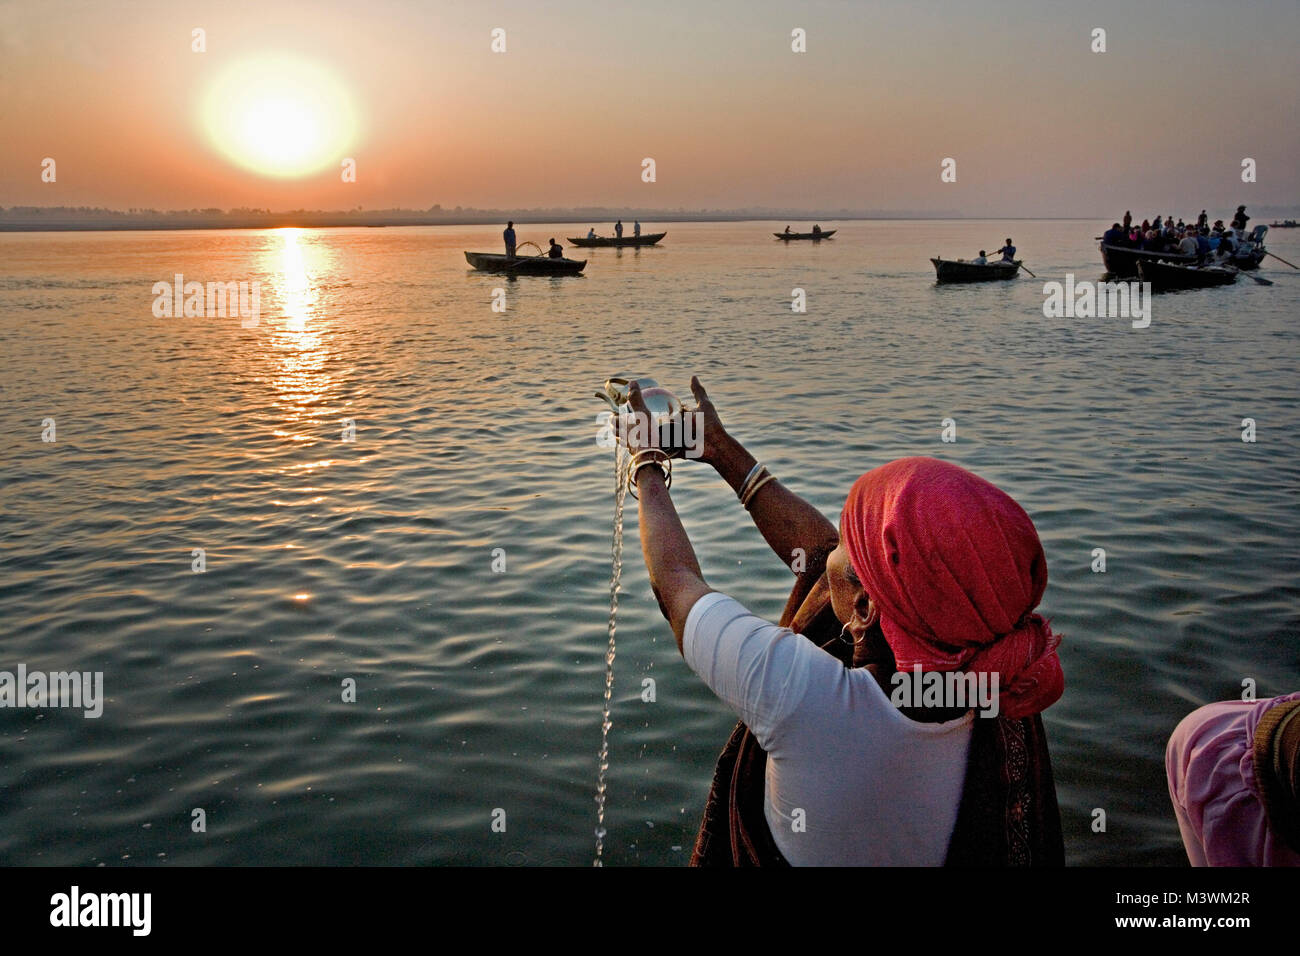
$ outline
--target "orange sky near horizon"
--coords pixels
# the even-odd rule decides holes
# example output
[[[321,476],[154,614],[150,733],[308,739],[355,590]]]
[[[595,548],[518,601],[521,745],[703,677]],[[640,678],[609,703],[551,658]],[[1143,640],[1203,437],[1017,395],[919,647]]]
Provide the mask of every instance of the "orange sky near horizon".
[[[1128,207],[1180,213],[1300,204],[1299,3],[1253,0],[1236,6],[1188,0],[1140,4],[988,3],[982,5],[801,3],[440,3],[166,3],[98,4],[53,0],[38,6],[0,5],[0,104],[7,134],[0,144],[0,204],[172,208],[252,206],[285,209],[619,206],[698,209],[766,206],[930,211],[973,216],[1114,216]],[[357,161],[357,182],[342,182],[337,157],[318,172],[288,180],[252,172],[217,149],[202,116],[205,93],[224,68],[255,54],[292,55],[329,74],[354,104],[358,125],[345,153]],[[1107,29],[1107,52],[1090,52],[1091,30]],[[957,182],[939,181],[944,157],[957,159]],[[1257,160],[1258,182],[1241,182],[1242,158]],[[42,158],[57,160],[57,183],[41,182]],[[792,53],[790,32],[806,29],[808,53]],[[490,30],[505,28],[507,52],[492,53]],[[641,182],[642,157],[655,158],[657,182]],[[206,30],[206,53],[191,52],[193,28]]]

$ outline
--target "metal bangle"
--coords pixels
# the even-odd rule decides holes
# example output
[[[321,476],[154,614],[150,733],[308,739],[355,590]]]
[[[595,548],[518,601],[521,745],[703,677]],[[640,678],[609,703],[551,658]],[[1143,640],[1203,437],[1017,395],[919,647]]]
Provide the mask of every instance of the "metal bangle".
[[[755,470],[751,470],[750,475],[737,493],[737,497],[743,504],[755,485],[761,480],[764,475],[769,474],[768,469],[762,465],[756,465]]]
[[[768,474],[757,482],[749,491],[747,495],[742,501],[742,505],[748,510],[751,503],[759,490],[769,482],[775,480],[775,475]]]
[[[659,448],[647,448],[640,451],[633,456],[629,469],[627,479],[627,491],[635,499],[639,500],[636,490],[636,476],[641,469],[650,465],[658,466],[664,476],[667,488],[671,488],[671,458]],[[657,460],[649,457],[642,457],[650,453],[657,453],[663,457]]]
[[[756,462],[747,475],[737,492],[738,499],[742,498],[745,491],[751,483],[762,470],[764,466],[760,463]]]

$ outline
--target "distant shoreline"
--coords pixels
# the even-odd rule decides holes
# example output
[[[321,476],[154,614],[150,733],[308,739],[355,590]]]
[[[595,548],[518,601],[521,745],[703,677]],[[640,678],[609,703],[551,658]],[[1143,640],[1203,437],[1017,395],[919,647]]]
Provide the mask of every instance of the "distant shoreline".
[[[306,228],[380,228],[422,226],[463,226],[503,224],[509,218],[520,226],[535,224],[569,224],[587,226],[607,226],[615,220],[611,217],[528,217],[522,214],[455,218],[433,217],[382,217],[353,218],[329,214],[279,214],[257,218],[168,216],[152,218],[104,218],[6,217],[0,212],[0,232],[143,231]],[[1102,221],[1091,217],[1006,217],[990,219],[985,217],[840,215],[836,216],[776,216],[751,214],[728,216],[718,214],[694,216],[678,214],[674,217],[641,216],[643,227],[648,223],[792,222],[914,221],[922,222],[969,221]],[[624,221],[629,224],[634,217],[624,216]]]

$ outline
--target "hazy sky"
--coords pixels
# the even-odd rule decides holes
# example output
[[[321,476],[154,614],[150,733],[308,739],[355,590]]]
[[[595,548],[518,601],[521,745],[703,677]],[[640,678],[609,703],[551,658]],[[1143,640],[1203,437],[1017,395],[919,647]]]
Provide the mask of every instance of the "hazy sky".
[[[364,0],[354,2],[0,1],[0,204],[297,208],[628,205],[669,208],[766,206],[947,211],[976,216],[1179,214],[1300,203],[1300,3],[1295,0],[1128,0],[1124,2],[727,2],[530,0],[512,3]],[[273,178],[241,166],[213,143],[222,133],[204,115],[205,96],[222,73],[253,56],[308,61],[345,93],[357,121],[337,151],[357,161],[357,182],[341,182],[337,155],[323,170],[300,178]],[[1241,182],[1242,158],[1257,160],[1258,182]],[[1107,53],[1090,52],[1094,27],[1106,29]],[[940,162],[957,160],[957,182],[940,182]],[[806,30],[807,53],[791,52],[791,30]],[[655,158],[657,182],[641,182],[642,158]],[[57,160],[57,182],[41,182],[43,158]],[[206,53],[190,52],[193,28],[206,30]],[[506,53],[492,53],[490,31],[506,30]]]

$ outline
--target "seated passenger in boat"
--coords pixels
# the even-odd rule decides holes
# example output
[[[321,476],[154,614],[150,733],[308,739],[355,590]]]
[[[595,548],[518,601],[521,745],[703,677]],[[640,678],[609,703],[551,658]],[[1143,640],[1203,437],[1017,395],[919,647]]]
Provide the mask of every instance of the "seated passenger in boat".
[[[1187,229],[1184,234],[1178,245],[1178,251],[1181,255],[1190,256],[1194,256],[1198,254],[1198,244],[1192,229]]]
[[[597,238],[594,228],[590,228],[586,238],[593,239]]]
[[[549,241],[548,257],[554,259],[563,258],[563,249],[553,237]]]
[[[973,264],[982,265],[988,264],[985,250],[980,250],[979,255],[972,260]]]
[[[1219,243],[1217,247],[1212,254],[1211,263],[1217,265],[1231,265],[1236,256],[1236,251],[1230,240],[1225,236]]]
[[[1125,245],[1127,241],[1127,234],[1120,225],[1119,223],[1114,223],[1111,228],[1107,229],[1103,234],[1102,241],[1109,245]]]
[[[691,863],[698,866],[829,865],[1063,866],[1060,816],[1040,713],[1061,698],[1065,683],[1057,651],[1060,639],[1036,611],[1047,582],[1046,559],[1033,523],[1020,505],[993,484],[952,463],[929,458],[905,458],[868,470],[849,489],[837,529],[819,510],[777,481],[724,427],[698,379],[691,380],[701,427],[701,458],[732,488],[783,566],[796,554],[796,582],[779,624],[761,618],[736,599],[709,586],[670,496],[663,451],[627,432],[630,485],[638,495],[640,538],[652,588],[687,664],[741,720],[720,758]],[[957,701],[960,686],[997,687],[993,708]],[[914,685],[935,687],[947,681],[949,687],[920,700],[906,695]],[[639,417],[648,415],[639,387],[629,388],[630,407]]]
[[[1202,263],[1208,258],[1212,250],[1210,244],[1208,227],[1202,227],[1196,232],[1197,251],[1198,259]]]

